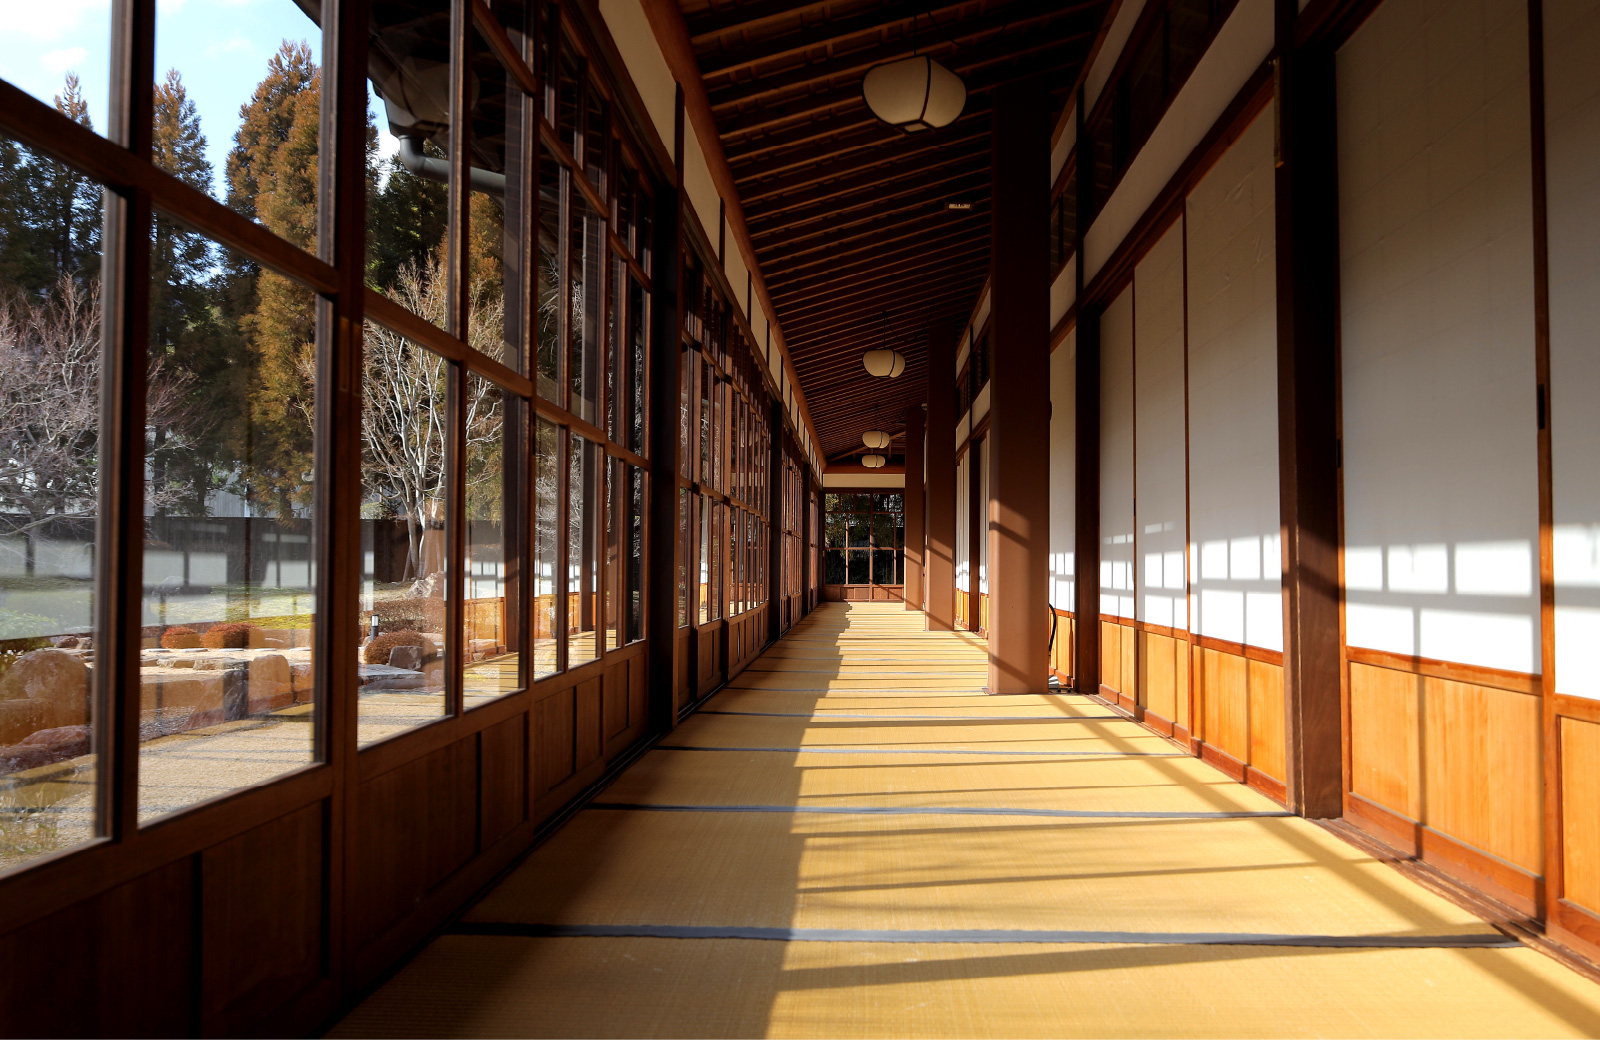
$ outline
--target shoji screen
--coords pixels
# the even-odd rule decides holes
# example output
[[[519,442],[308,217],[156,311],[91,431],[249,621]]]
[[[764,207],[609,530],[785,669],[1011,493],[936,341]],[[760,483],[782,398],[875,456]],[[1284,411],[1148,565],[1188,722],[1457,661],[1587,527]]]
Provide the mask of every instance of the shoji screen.
[[[1186,513],[1185,346],[1183,227],[1181,218],[1137,265],[1134,284],[1135,361],[1134,366],[1136,508],[1137,620],[1169,628],[1187,628],[1187,596],[1184,558],[1187,535]]]
[[[1535,399],[1531,175],[1525,0],[1387,0],[1338,55],[1344,486],[1348,643],[1353,646],[1529,673],[1539,671],[1537,572],[1538,504]]]
[[[1488,862],[1477,870],[1509,893],[1502,897],[1531,912],[1542,867],[1541,706],[1532,674],[1541,669],[1538,587],[1538,491],[1531,132],[1526,0],[1386,0],[1339,51],[1337,66],[1344,527],[1352,791],[1367,804],[1400,818],[1391,831],[1417,821],[1458,844],[1453,860],[1469,864],[1480,849],[1522,869],[1520,878]]]
[[[1101,317],[1101,348],[1100,611],[1103,616],[1099,624],[1101,684],[1132,702],[1136,695],[1135,637],[1133,629],[1110,618],[1132,619],[1135,615],[1134,564],[1134,523],[1133,302],[1134,290],[1131,284],[1113,300]],[[1092,638],[1096,634],[1089,628],[1082,637]]]
[[[1594,58],[1600,45],[1600,3],[1595,0],[1544,0],[1546,171],[1549,240],[1550,375],[1554,527],[1555,629],[1555,678],[1557,692],[1600,698],[1600,466],[1600,233],[1600,66]]]
[[[978,543],[979,593],[984,596],[988,594],[987,569],[989,546],[988,532],[989,506],[990,466],[988,456],[989,439],[986,435],[975,449],[976,453],[975,464],[979,465],[979,498],[977,515],[979,524]]]
[[[1273,113],[1270,105],[1205,176],[1186,201],[1189,341],[1190,575],[1193,590],[1191,628],[1203,636],[1275,650],[1282,649],[1282,609],[1278,490],[1273,172]]]
[[[1050,485],[1050,598],[1055,609],[1075,611],[1073,584],[1076,486],[1075,454],[1076,334],[1074,329],[1051,356]]]
[[[1134,525],[1133,292],[1131,284],[1109,305],[1101,318],[1100,336],[1101,362],[1101,504],[1101,614],[1129,618],[1135,617],[1133,578]]]
[[[966,602],[970,586],[969,578],[972,564],[970,557],[970,469],[972,458],[970,449],[959,457],[956,469],[956,505],[955,558],[956,603],[958,615],[965,621],[975,616],[967,612],[969,608]]]
[[[1549,285],[1551,429],[1555,603],[1554,676],[1556,692],[1590,698],[1600,697],[1600,465],[1600,291],[1600,67],[1594,59],[1600,44],[1600,0],[1543,0]],[[1572,904],[1589,910],[1589,928],[1600,911],[1600,747],[1600,725],[1558,701],[1558,712],[1562,869],[1556,924],[1568,926],[1563,913]]]

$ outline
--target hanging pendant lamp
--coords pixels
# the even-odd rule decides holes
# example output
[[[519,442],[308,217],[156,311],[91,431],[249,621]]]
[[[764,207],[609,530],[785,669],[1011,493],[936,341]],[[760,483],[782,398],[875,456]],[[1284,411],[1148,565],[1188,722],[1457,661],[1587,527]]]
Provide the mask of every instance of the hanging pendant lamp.
[[[881,468],[885,466],[888,460],[885,455],[873,453],[862,456],[862,463],[865,468],[872,469]]]
[[[883,335],[882,344],[879,348],[865,352],[863,356],[864,367],[871,376],[882,378],[896,378],[905,370],[905,357],[897,351],[890,348],[887,343],[887,311],[885,311],[883,321]]]
[[[891,442],[890,435],[879,427],[878,412],[876,404],[874,410],[874,419],[873,428],[862,434],[862,442],[865,447],[874,451],[881,451],[888,448]]]
[[[874,66],[865,75],[862,85],[863,100],[876,117],[908,134],[940,128],[948,125],[961,115],[967,98],[967,88],[962,78],[932,58],[917,53],[916,38],[917,17],[914,17],[912,31],[913,53],[911,57]]]

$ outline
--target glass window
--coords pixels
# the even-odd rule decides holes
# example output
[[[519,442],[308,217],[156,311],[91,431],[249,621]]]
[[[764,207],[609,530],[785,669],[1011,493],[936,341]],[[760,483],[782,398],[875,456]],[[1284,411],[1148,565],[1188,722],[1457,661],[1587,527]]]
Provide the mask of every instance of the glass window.
[[[698,513],[699,549],[698,582],[697,600],[698,606],[698,623],[704,625],[711,619],[710,606],[711,556],[712,549],[711,534],[711,511],[705,497],[697,494],[696,501]]]
[[[561,324],[565,319],[562,304],[560,246],[562,239],[564,186],[568,173],[542,145],[538,167],[538,210],[537,301],[536,356],[537,390],[540,397],[559,406],[565,406],[564,381],[562,377]]]
[[[599,625],[599,568],[598,551],[602,534],[597,503],[600,482],[598,446],[576,434],[569,434],[568,479],[568,515],[567,617],[567,667],[574,668],[598,658],[597,632]]]
[[[583,421],[599,424],[597,401],[600,390],[602,311],[604,299],[602,287],[605,261],[605,224],[580,190],[572,189],[570,193],[571,214],[567,296],[570,306],[568,317],[570,408]]]
[[[521,399],[476,374],[466,376],[465,454],[464,469],[466,515],[464,519],[465,550],[462,617],[463,697],[467,709],[523,687],[518,577],[520,572],[519,519],[522,515],[505,467],[507,448],[516,449],[515,430],[525,429]]]
[[[161,6],[156,10],[152,155],[162,168],[307,251],[316,251],[320,122],[321,29],[291,0],[272,0],[244,5]]]
[[[558,620],[557,615],[558,540],[560,533],[560,429],[545,418],[538,418],[536,426],[535,461],[535,509],[533,567],[534,571],[533,602],[534,678],[552,675],[558,670],[557,645]]]
[[[139,815],[143,822],[305,765],[314,759],[312,668],[314,600],[312,487],[316,298],[309,289],[251,263],[158,212],[153,226],[150,295],[150,376],[147,410],[143,623],[155,631],[141,655]]]
[[[633,642],[643,638],[645,633],[644,610],[644,582],[645,470],[628,464],[627,469],[629,482],[628,517],[627,574],[626,592],[627,598],[627,642]]]
[[[687,488],[679,487],[678,494],[677,584],[677,626],[682,627],[689,625],[689,603],[688,580],[690,561],[691,513],[690,493]]]
[[[112,35],[112,8],[110,4],[66,7],[46,4],[13,4],[6,7],[6,32],[0,35],[0,77],[87,128],[103,134],[108,126]]]
[[[628,288],[626,325],[630,372],[628,389],[629,413],[628,447],[640,456],[648,454],[645,439],[647,373],[646,369],[647,305],[648,296],[643,285],[629,273],[627,277]]]
[[[608,650],[621,646],[621,628],[619,614],[621,606],[624,571],[622,556],[623,523],[624,524],[621,477],[624,464],[620,460],[606,459],[604,463],[605,489],[605,517],[606,531],[604,561],[605,575],[604,590],[604,611],[605,643]]]
[[[363,746],[443,716],[447,712],[443,666],[446,584],[446,435],[448,416],[448,362],[431,351],[381,326],[367,322],[363,343],[362,496],[362,561],[360,625],[364,637],[359,663],[358,740]]]
[[[0,187],[14,204],[0,233],[0,429],[0,544],[0,872],[89,841],[96,833],[97,764],[104,732],[96,713],[92,685],[95,665],[96,541],[100,495],[100,377],[103,353],[100,259],[103,193],[99,185],[73,170],[0,135]],[[173,426],[183,394],[176,373],[162,369],[149,373],[147,414],[161,425]],[[11,77],[20,67],[8,57],[2,74]],[[4,49],[19,46],[15,28]],[[14,234],[19,227],[53,234]]]
[[[431,2],[418,9],[376,4],[371,10],[368,61],[371,112],[388,158],[378,168],[375,188],[367,213],[368,283],[414,313],[443,327],[447,324],[445,234],[448,223],[450,38],[449,5]]]

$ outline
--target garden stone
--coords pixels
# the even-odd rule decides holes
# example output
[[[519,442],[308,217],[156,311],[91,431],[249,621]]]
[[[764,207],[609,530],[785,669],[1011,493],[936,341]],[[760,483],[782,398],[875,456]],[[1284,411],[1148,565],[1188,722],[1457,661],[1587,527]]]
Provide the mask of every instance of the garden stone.
[[[391,648],[388,660],[388,664],[392,667],[402,668],[413,671],[420,671],[422,664],[423,648],[411,645],[404,645]]]
[[[43,649],[25,654],[15,661],[0,679],[0,701],[26,699],[37,701],[44,705],[44,727],[82,725],[88,721],[88,669],[77,656],[56,649]]]

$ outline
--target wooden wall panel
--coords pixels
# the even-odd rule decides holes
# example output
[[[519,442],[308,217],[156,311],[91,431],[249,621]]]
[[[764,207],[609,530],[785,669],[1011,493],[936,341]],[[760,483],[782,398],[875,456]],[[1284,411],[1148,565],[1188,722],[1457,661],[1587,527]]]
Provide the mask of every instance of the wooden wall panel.
[[[1199,734],[1201,739],[1243,763],[1249,762],[1249,663],[1245,658],[1204,647],[1201,653],[1201,680],[1197,689],[1199,696]]]
[[[575,690],[574,748],[576,770],[581,770],[601,757],[604,744],[602,699],[603,695],[603,675],[596,676],[578,684]]]
[[[363,782],[357,793],[355,875],[361,882],[348,893],[353,915],[353,937],[358,949],[410,911],[435,886],[468,861],[477,850],[477,742],[476,733]]]
[[[608,660],[604,674],[604,686],[602,712],[604,737],[608,742],[625,731],[628,724],[628,678],[629,662],[625,660],[613,663]]]
[[[201,853],[201,944],[200,973],[202,1030],[211,1035],[240,1035],[324,976],[323,923],[324,804],[309,805]]]
[[[185,857],[93,898],[87,899],[0,938],[0,971],[8,982],[27,979],[27,993],[8,989],[8,998],[0,1002],[0,1034],[7,1036],[190,1036],[198,1026],[191,1018],[196,951],[194,941],[194,858]]]
[[[1542,824],[1541,704],[1535,696],[1429,677],[1424,679],[1423,761],[1424,773],[1424,824],[1535,873],[1543,871]]]
[[[1101,685],[1120,692],[1124,689],[1123,678],[1121,642],[1122,627],[1112,622],[1102,621],[1099,623],[1100,631]]]
[[[1563,898],[1600,914],[1600,724],[1563,717],[1560,721],[1563,872]]]
[[[522,712],[480,732],[481,845],[486,849],[527,819],[528,758],[528,715]]]
[[[1138,636],[1140,656],[1139,679],[1139,703],[1151,712],[1168,722],[1186,723],[1188,692],[1187,642],[1160,633],[1140,632]]]
[[[574,734],[576,724],[575,689],[569,688],[548,696],[536,703],[534,710],[533,744],[535,752],[535,795],[543,795],[576,773]]]
[[[1543,870],[1541,708],[1538,696],[1359,663],[1349,664],[1352,792],[1430,829],[1537,875]]]
[[[1250,659],[1247,663],[1249,694],[1248,720],[1249,736],[1249,765],[1280,782],[1285,778],[1285,722],[1282,666]]]
[[[1351,790],[1356,793],[1415,821],[1422,818],[1419,714],[1422,692],[1422,676],[1352,662],[1349,668]]]

